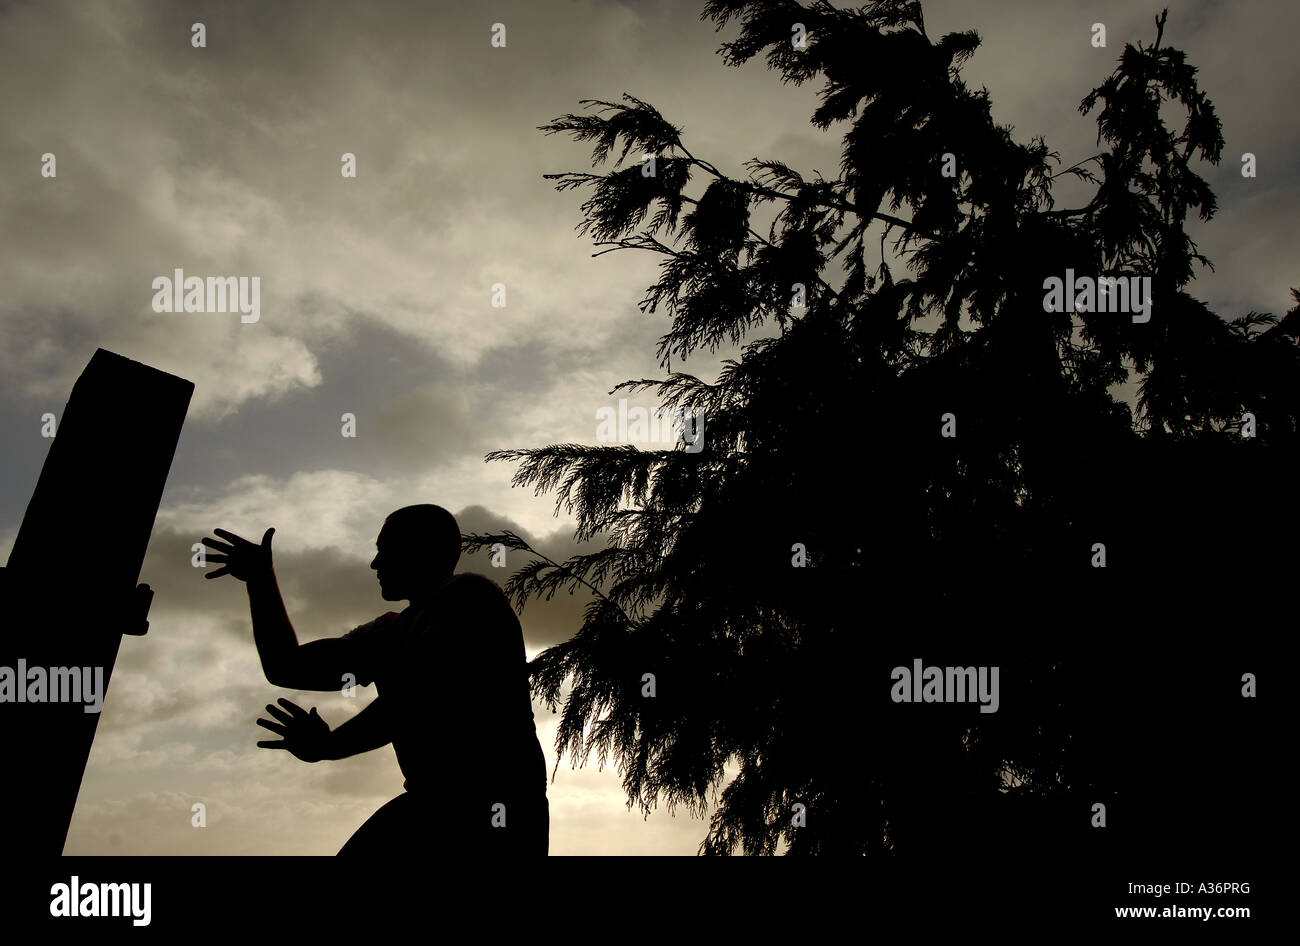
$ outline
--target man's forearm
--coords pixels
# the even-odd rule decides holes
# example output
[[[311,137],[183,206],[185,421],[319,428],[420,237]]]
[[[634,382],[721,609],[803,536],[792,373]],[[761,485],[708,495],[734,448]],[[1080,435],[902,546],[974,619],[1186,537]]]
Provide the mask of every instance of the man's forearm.
[[[329,737],[327,759],[334,760],[345,758],[381,747],[391,742],[391,723],[381,698],[377,698],[356,715],[333,730]]]
[[[298,640],[286,611],[274,572],[270,570],[264,575],[252,577],[246,583],[249,596],[251,616],[255,642],[264,672],[269,682],[275,684],[288,666],[298,647]]]

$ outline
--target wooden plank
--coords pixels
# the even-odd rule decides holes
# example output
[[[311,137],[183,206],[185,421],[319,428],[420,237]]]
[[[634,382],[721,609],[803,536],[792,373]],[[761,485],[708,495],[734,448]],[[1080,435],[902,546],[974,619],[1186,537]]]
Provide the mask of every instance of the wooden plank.
[[[49,855],[62,851],[100,713],[87,711],[89,700],[105,697],[122,633],[142,633],[148,604],[136,587],[159,504],[194,387],[191,382],[99,348],[72,389],[3,574],[3,614],[0,618],[0,666],[15,675],[22,660],[28,680],[14,680],[30,696],[42,670],[46,672],[45,702],[0,702],[0,809],[19,852]],[[79,696],[79,701],[49,702],[55,677],[50,668],[81,668],[80,682],[93,692],[75,693],[71,673],[57,674],[65,696]],[[95,693],[95,668],[102,668],[102,688]]]

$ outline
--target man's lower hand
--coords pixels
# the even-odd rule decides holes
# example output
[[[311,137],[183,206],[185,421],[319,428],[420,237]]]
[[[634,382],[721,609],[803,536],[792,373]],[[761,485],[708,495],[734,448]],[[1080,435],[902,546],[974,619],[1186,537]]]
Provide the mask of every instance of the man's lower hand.
[[[314,707],[308,712],[291,701],[283,698],[278,700],[284,710],[267,703],[266,710],[279,722],[258,718],[257,724],[283,737],[280,741],[258,741],[257,746],[262,748],[285,749],[304,762],[315,762],[329,758],[329,747],[330,727],[318,714]]]

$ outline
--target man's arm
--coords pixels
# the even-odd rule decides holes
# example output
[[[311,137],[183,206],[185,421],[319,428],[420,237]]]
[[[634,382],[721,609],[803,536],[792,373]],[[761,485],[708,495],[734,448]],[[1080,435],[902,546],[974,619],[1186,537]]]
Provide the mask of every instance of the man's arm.
[[[329,738],[327,759],[334,760],[342,759],[381,747],[390,743],[392,738],[391,717],[380,696],[351,718],[332,731]]]
[[[344,673],[355,671],[353,643],[341,638],[328,638],[300,645],[286,611],[274,572],[272,570],[263,575],[250,577],[247,586],[255,642],[266,678],[271,684],[289,689],[310,690],[342,690]]]
[[[223,566],[205,575],[209,579],[228,574],[246,582],[255,642],[266,678],[273,685],[292,689],[321,690],[342,689],[343,674],[352,670],[355,650],[353,643],[342,639],[327,639],[300,645],[286,611],[273,568],[271,553],[272,528],[267,530],[260,546],[222,529],[213,530],[226,542],[205,538],[203,544],[214,551],[206,558]]]

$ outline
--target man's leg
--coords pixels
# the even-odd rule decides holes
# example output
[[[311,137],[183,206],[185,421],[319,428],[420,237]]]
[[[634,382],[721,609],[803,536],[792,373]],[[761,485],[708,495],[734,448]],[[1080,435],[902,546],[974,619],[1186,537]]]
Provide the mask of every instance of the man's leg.
[[[413,797],[407,791],[403,793],[381,807],[361,826],[338,852],[338,856],[385,856],[400,850],[407,850],[417,839],[414,829],[420,815]]]

